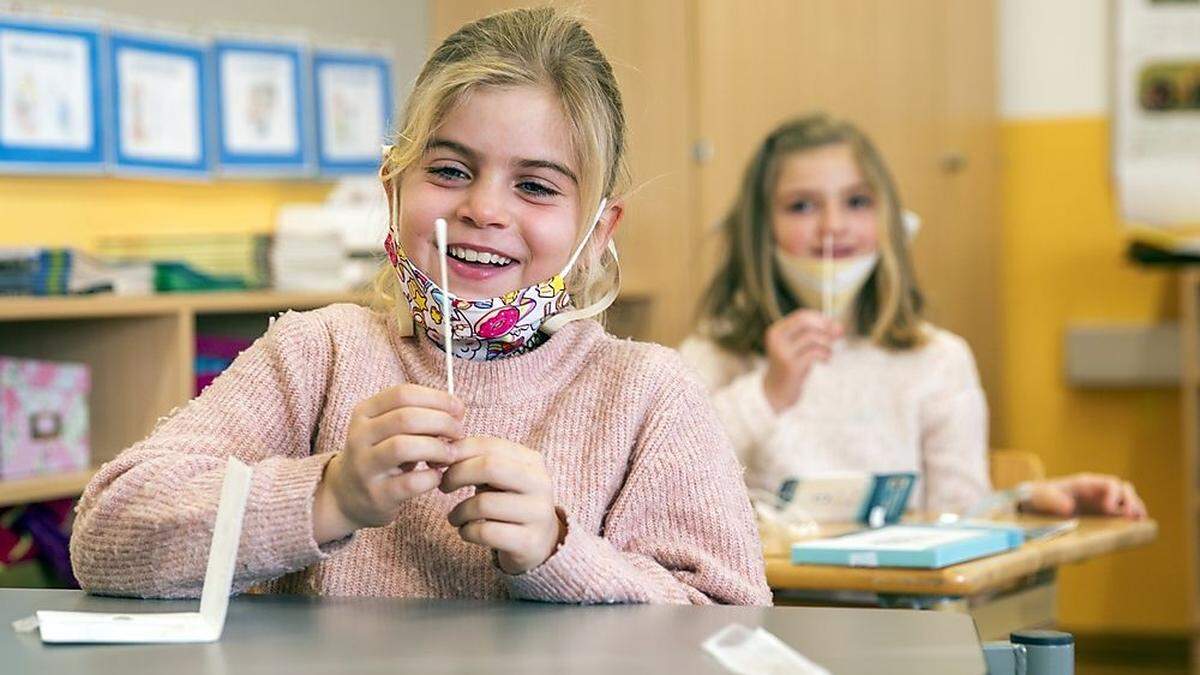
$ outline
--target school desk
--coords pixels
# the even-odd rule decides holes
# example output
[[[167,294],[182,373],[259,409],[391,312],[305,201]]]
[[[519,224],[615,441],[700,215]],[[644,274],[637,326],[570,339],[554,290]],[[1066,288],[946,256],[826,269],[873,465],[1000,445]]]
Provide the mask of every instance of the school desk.
[[[1050,540],[1028,542],[1017,550],[935,570],[804,565],[793,565],[785,555],[767,555],[766,562],[767,578],[779,604],[874,606],[945,610],[968,613],[975,619],[983,640],[1002,639],[1015,629],[1052,626],[1056,620],[1056,576],[1058,567],[1152,542],[1157,533],[1156,521],[1093,517],[1080,519],[1078,529]],[[1022,515],[1017,521],[1026,524],[1048,523],[1050,519]],[[830,527],[830,534],[846,531],[846,527]]]
[[[220,642],[194,645],[42,645],[36,633],[15,633],[9,624],[40,609],[85,610],[108,612],[194,611],[198,602],[148,601],[90,596],[78,591],[0,589],[0,671],[7,674],[94,673],[108,675],[282,673],[301,675],[312,673],[556,673],[655,673],[716,674],[727,672],[699,647],[708,636],[734,621],[750,627],[762,626],[834,673],[984,673],[984,663],[976,632],[968,616],[946,613],[854,609],[655,606],[574,606],[521,602],[366,599],[326,599],[290,596],[241,596],[232,600]]]

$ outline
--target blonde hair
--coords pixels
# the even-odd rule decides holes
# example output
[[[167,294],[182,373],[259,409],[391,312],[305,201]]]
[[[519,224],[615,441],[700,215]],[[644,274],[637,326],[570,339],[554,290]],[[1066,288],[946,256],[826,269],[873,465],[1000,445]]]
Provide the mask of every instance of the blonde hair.
[[[775,241],[772,225],[772,203],[781,163],[792,155],[828,145],[848,144],[862,173],[874,192],[880,216],[880,261],[855,300],[852,330],[888,348],[905,349],[917,347],[926,341],[921,314],[924,299],[917,285],[896,185],[881,156],[865,133],[850,123],[817,114],[784,122],[766,137],[746,168],[739,196],[721,224],[727,238],[727,255],[701,301],[702,329],[721,346],[738,353],[765,352],[765,333],[771,324],[804,304],[790,289],[777,267],[774,252]]]
[[[625,189],[627,178],[625,159],[625,120],[619,88],[609,63],[577,16],[554,8],[544,7],[499,12],[465,25],[438,46],[423,67],[407,103],[402,124],[383,163],[382,173],[392,192],[392,227],[398,232],[399,195],[396,186],[402,174],[421,159],[433,134],[451,109],[479,87],[546,87],[558,97],[567,122],[579,173],[581,223],[578,228],[577,245],[585,235],[593,210],[603,197],[612,199]],[[566,281],[576,306],[588,307],[604,296],[618,284],[614,261],[606,266],[601,248],[591,247],[583,253]],[[403,294],[393,269],[387,263],[375,278],[376,310],[402,315]]]

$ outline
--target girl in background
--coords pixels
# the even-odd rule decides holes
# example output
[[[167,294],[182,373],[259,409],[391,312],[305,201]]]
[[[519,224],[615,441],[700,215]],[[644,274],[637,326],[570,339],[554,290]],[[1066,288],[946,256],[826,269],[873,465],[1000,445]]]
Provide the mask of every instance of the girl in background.
[[[818,115],[785,122],[766,137],[747,167],[739,196],[723,222],[728,252],[703,300],[701,329],[680,347],[685,359],[699,371],[743,463],[750,488],[775,491],[786,478],[839,471],[916,472],[921,477],[915,507],[930,512],[965,512],[988,494],[987,407],[970,348],[959,336],[925,322],[900,201],[893,178],[871,141],[852,124]],[[1024,507],[1053,514],[1098,513],[1142,517],[1146,512],[1132,485],[1114,477],[1083,474],[1037,483]]]

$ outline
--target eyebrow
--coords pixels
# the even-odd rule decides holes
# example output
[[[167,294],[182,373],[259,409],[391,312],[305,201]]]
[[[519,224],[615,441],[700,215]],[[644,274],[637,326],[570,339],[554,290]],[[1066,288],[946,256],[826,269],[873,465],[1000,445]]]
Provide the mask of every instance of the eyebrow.
[[[516,164],[522,168],[542,168],[558,172],[576,184],[579,182],[576,174],[566,166],[558,162],[541,159],[520,159]],[[462,143],[447,139],[434,137],[426,147],[427,151],[441,148],[446,149],[461,155],[473,162],[477,161],[479,156],[477,152]]]

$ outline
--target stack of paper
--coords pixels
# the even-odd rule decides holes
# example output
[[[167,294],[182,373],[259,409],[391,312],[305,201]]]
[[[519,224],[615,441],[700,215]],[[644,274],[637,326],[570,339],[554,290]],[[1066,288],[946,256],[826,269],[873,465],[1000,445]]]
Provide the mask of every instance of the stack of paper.
[[[277,220],[277,229],[271,264],[276,287],[281,289],[338,291],[363,286],[370,282],[379,268],[383,250],[382,244],[387,230],[388,206],[378,178],[364,179],[345,179],[336,186],[324,204],[290,204],[281,208]]]

